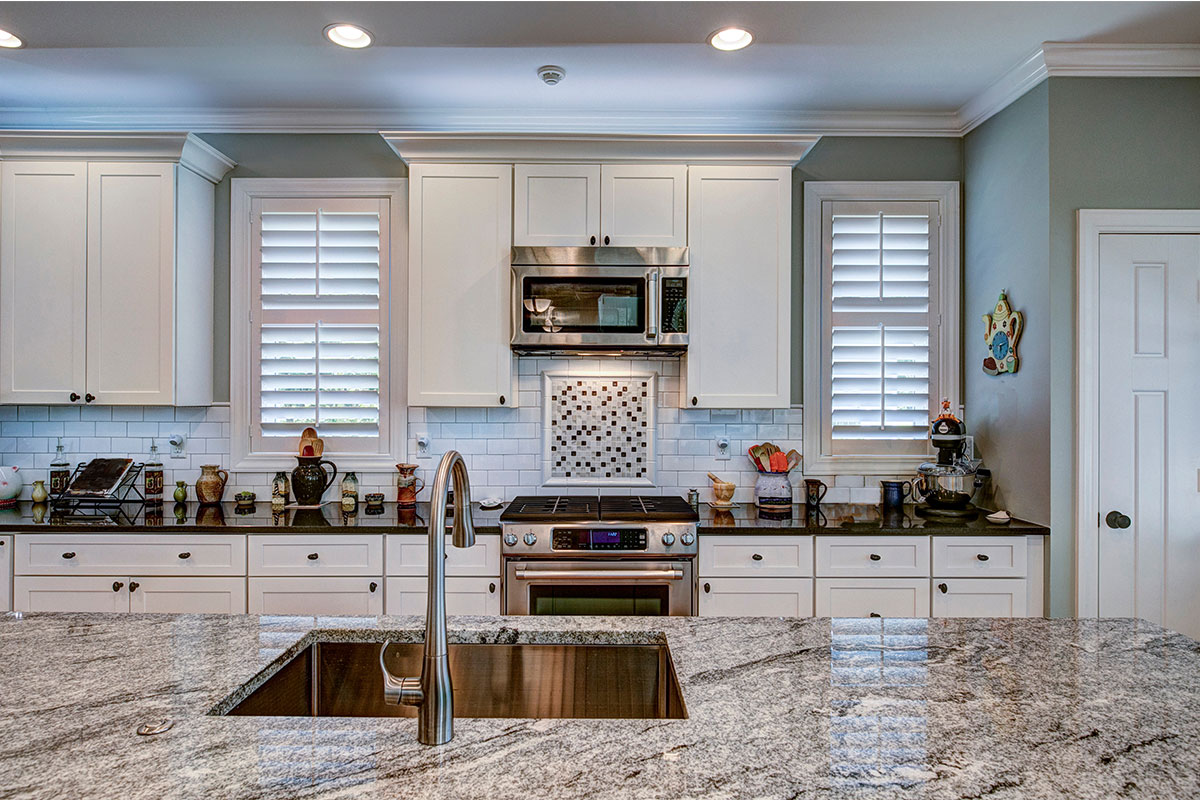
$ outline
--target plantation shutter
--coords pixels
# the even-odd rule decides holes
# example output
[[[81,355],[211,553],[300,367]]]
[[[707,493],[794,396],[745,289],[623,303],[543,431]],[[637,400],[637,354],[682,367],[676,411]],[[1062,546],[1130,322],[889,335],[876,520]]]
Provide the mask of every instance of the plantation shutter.
[[[938,322],[936,297],[938,215],[936,202],[878,202],[827,202],[823,204],[824,257],[823,304],[828,321],[823,334],[823,391],[828,404],[822,431],[827,453],[835,455],[919,455],[928,452],[927,431],[936,398],[930,395],[936,385]]]
[[[310,426],[339,453],[374,453],[386,450],[388,394],[388,237],[389,201],[377,198],[260,199],[253,205],[253,268],[252,341],[256,348],[253,401],[259,415],[250,432],[254,451],[285,452],[292,450],[303,428]]]

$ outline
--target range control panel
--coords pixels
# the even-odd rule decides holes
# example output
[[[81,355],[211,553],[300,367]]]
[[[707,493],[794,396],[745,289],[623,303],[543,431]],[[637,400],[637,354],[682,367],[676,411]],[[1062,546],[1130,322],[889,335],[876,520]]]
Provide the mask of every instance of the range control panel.
[[[647,530],[623,528],[619,529],[567,529],[555,528],[552,535],[552,549],[556,551],[600,551],[604,550],[625,551],[645,551],[647,547]]]

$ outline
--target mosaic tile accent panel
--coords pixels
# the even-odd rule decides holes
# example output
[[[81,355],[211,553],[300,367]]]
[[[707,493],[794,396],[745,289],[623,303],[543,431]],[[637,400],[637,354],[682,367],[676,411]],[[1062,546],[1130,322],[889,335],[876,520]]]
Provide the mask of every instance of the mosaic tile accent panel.
[[[543,465],[546,482],[559,485],[652,485],[654,470],[653,438],[655,429],[654,410],[657,404],[656,378],[655,374],[633,375],[627,377],[564,375],[546,373],[544,394],[546,431],[544,440],[546,449]]]

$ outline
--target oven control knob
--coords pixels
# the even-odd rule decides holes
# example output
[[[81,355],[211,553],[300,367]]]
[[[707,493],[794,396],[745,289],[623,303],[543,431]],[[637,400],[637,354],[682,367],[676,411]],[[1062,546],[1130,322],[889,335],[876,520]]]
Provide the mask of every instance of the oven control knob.
[[[518,538],[516,534],[510,532],[504,535],[504,543],[508,546],[515,546],[518,542]]]
[[[683,545],[688,546],[692,545],[695,541],[695,534],[690,532],[686,532],[681,535],[680,540]]]
[[[672,546],[675,542],[675,538],[674,534],[670,533],[665,533],[662,537],[662,541],[663,545],[668,547]]]
[[[526,545],[528,546],[532,546],[536,543],[537,539],[536,535],[533,533],[527,533],[523,538]]]

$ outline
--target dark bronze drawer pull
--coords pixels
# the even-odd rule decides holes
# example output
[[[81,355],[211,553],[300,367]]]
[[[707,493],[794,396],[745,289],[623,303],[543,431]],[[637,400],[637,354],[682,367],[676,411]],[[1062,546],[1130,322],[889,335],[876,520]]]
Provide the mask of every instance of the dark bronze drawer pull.
[[[756,561],[761,561],[763,560],[763,556],[761,554],[755,553],[752,555],[752,559]]]
[[[881,560],[881,556],[879,554],[871,553],[869,556],[870,560],[875,561],[879,561]]]
[[[938,589],[944,594],[948,592],[948,585],[945,583],[938,584]]]
[[[987,561],[989,560],[989,556],[985,554],[977,554],[977,559],[980,561]]]
[[[703,585],[703,589],[705,593],[710,593],[711,591],[711,587],[710,583],[706,583]]]
[[[177,555],[181,559],[188,559],[192,556],[190,552],[182,552]]]
[[[72,551],[62,553],[62,559],[73,559],[76,557],[76,553]]]
[[[130,583],[129,590],[131,593],[136,591],[141,584],[135,581]]]
[[[310,560],[316,560],[319,558],[319,554],[314,552],[307,555],[307,559]]]
[[[489,582],[489,593],[495,593],[496,589],[497,588],[495,583],[491,582],[490,584]]]
[[[369,585],[369,589],[371,593],[377,592],[376,591],[379,585],[375,582],[371,582]]]
[[[874,612],[870,612],[869,617],[874,618],[881,618],[881,614]]]
[[[117,592],[124,586],[124,582],[114,581],[112,585],[113,592]]]

